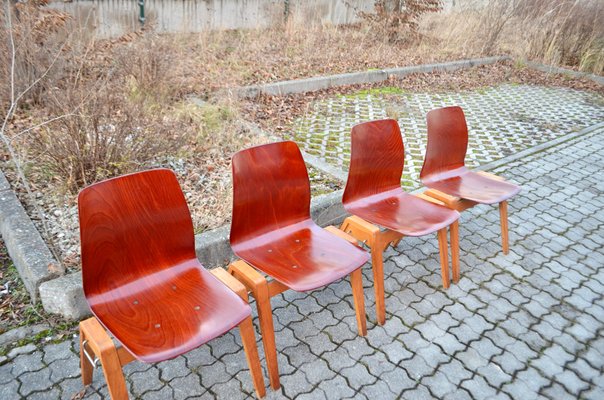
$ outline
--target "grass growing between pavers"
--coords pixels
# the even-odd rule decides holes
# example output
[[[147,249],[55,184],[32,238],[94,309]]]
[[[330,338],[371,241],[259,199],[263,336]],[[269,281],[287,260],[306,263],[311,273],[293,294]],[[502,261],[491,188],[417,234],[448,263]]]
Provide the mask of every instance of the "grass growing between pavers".
[[[543,86],[504,84],[456,92],[411,92],[395,87],[370,88],[347,94],[324,98],[311,104],[308,112],[295,120],[286,136],[294,140],[309,153],[345,171],[348,166],[350,154],[350,128],[356,124],[377,119],[394,118],[399,121],[405,145],[405,167],[402,183],[405,188],[409,190],[419,187],[419,175],[426,146],[426,133],[425,114],[432,109],[449,105],[461,105],[465,112],[470,133],[466,163],[471,167],[483,165],[556,138],[567,133],[584,128],[592,121],[604,119],[604,108],[597,105],[604,97],[599,93]]]
[[[43,310],[41,303],[33,304],[28,292],[22,282],[16,269],[8,256],[4,242],[0,240],[0,335],[4,334],[11,330],[35,325],[41,327],[33,333],[18,334],[19,338],[12,342],[0,344],[0,356],[4,355],[14,348],[24,346],[31,343],[51,343],[63,341],[68,336],[76,332],[77,321],[69,321],[55,315],[50,315]]]
[[[44,319],[42,315],[44,313],[40,304],[33,304],[27,291],[22,281],[7,252],[4,242],[0,240],[0,335],[10,329],[25,325],[33,324],[42,322]]]

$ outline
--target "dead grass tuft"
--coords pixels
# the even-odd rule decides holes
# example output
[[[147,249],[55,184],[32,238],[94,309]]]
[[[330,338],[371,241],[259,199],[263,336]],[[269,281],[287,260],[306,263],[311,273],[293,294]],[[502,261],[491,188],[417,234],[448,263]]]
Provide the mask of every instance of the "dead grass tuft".
[[[516,58],[520,58],[573,68],[601,75],[604,71],[604,2],[597,0],[492,0],[488,1],[467,0],[460,1],[451,13],[430,14],[425,17],[419,32],[441,41],[441,48],[445,51],[457,51],[463,54],[509,54]],[[430,42],[421,44],[420,47],[433,46]]]

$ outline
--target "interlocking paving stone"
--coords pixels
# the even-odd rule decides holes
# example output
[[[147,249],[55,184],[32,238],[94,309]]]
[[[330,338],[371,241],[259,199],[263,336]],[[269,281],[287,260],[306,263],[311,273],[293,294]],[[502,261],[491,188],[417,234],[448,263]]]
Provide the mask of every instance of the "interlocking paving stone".
[[[461,226],[461,281],[445,291],[442,287],[434,238],[405,238],[398,248],[389,250],[386,261],[387,321],[383,327],[376,326],[370,266],[364,268],[368,323],[368,337],[358,337],[349,283],[346,279],[325,289],[304,293],[286,292],[273,299],[282,388],[274,393],[268,388],[267,399],[296,398],[328,399],[337,398],[431,398],[460,399],[604,398],[604,239],[604,204],[600,199],[604,191],[604,128],[493,171],[521,184],[524,190],[509,203],[511,250],[507,257],[500,252],[496,208],[484,206],[464,211]],[[247,399],[254,393],[237,330],[182,356],[156,365],[133,362],[124,368],[131,396],[143,399],[174,398],[214,398]],[[65,342],[18,350],[0,368],[0,399],[39,398],[70,398],[82,389],[78,368],[78,338],[71,338]],[[87,389],[85,399],[108,399],[107,387],[100,369],[94,372],[93,385]],[[259,353],[264,364],[262,343],[258,334]]]
[[[467,163],[472,166],[488,163],[521,150],[532,147],[570,132],[584,128],[592,121],[601,121],[604,116],[601,95],[568,89],[536,86],[506,84],[481,90],[454,93],[406,93],[383,95],[378,91],[373,93],[361,92],[355,95],[339,96],[314,103],[312,111],[294,122],[290,136],[307,152],[343,169],[347,168],[350,155],[350,128],[356,124],[374,119],[394,117],[399,121],[405,146],[405,168],[403,184],[409,188],[416,187],[426,148],[426,113],[432,109],[450,105],[460,105],[464,110],[471,135],[469,139]],[[551,195],[553,201],[566,198],[555,190]]]
[[[189,397],[199,396],[203,395],[207,391],[200,385],[200,378],[196,373],[191,373],[185,377],[181,378],[176,378],[171,381],[169,385],[173,390],[174,399],[185,399]]]

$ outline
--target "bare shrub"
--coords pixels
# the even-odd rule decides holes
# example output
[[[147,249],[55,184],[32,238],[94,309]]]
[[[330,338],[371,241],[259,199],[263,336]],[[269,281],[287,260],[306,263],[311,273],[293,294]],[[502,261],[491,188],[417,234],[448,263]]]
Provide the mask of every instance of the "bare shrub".
[[[3,5],[0,9],[0,20],[2,24],[0,31],[0,54],[3,61],[0,65],[0,105],[6,109],[15,93],[27,92],[25,96],[20,100],[25,104],[39,103],[43,92],[61,78],[61,70],[66,67],[62,55],[67,43],[63,40],[59,41],[53,40],[53,36],[65,34],[65,25],[69,20],[69,15],[53,10],[40,9],[40,1],[27,1],[8,6]],[[12,39],[9,33],[6,15],[7,9],[12,11]],[[12,61],[13,47],[15,56],[13,66]],[[44,75],[44,80],[38,79]]]
[[[29,2],[18,6],[15,14],[20,17],[12,27],[13,36],[15,40],[14,63],[3,63],[2,75],[8,79],[13,74],[15,85],[3,85],[1,94],[4,103],[11,104],[14,91],[21,92],[31,85],[31,89],[18,105],[17,114],[28,114],[28,109],[35,106],[35,112],[29,116],[35,125],[22,130],[10,129],[9,135],[24,159],[29,161],[29,175],[38,175],[72,192],[101,179],[131,171],[151,161],[180,151],[192,129],[170,115],[172,101],[182,94],[181,85],[172,70],[168,43],[150,33],[133,42],[131,37],[108,41],[98,41],[82,32],[61,15],[41,9],[36,3]],[[12,47],[7,39],[0,50],[7,60],[11,59]],[[3,24],[0,34],[3,38],[10,39],[10,27]]]
[[[48,94],[52,102],[48,108],[51,113],[61,114],[72,113],[67,117],[46,125],[30,138],[30,151],[37,160],[37,170],[48,169],[59,185],[65,185],[68,190],[75,192],[84,186],[105,178],[132,171],[150,160],[178,151],[183,142],[183,128],[178,122],[167,120],[163,112],[148,105],[145,98],[129,99],[113,85],[104,85],[97,88],[88,87],[63,90]],[[89,89],[96,89],[92,94]]]
[[[376,0],[374,4],[374,13],[361,12],[358,14],[375,28],[377,33],[387,38],[390,43],[394,42],[407,41],[417,33],[419,19],[425,14],[437,12],[442,9],[442,0]]]
[[[459,2],[452,12],[428,16],[423,22],[420,32],[440,41],[440,51],[461,53],[467,55],[482,55],[509,54],[516,57],[539,61],[555,65],[569,66],[601,75],[604,71],[604,3],[600,0],[494,0],[485,1],[466,0]],[[427,45],[434,46],[433,42]]]

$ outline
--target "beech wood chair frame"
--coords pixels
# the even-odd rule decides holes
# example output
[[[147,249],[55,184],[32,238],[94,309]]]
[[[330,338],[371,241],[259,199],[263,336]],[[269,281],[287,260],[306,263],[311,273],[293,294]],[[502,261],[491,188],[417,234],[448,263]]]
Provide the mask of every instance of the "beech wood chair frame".
[[[354,126],[351,132],[351,158],[347,182],[342,201],[345,209],[352,215],[344,220],[340,228],[371,248],[377,320],[380,325],[385,323],[385,303],[383,253],[388,245],[397,246],[404,236],[422,236],[436,232],[438,236],[442,282],[445,289],[450,286],[450,280],[447,237],[447,226],[451,231],[453,281],[457,283],[459,276],[458,224],[459,213],[446,208],[442,202],[421,194],[412,195],[404,191],[400,183],[404,168],[404,145],[400,128],[396,120],[386,119],[362,123]]]
[[[308,175],[300,150],[294,142],[286,141],[248,148],[237,153],[232,157],[233,173],[233,216],[231,225],[230,242],[234,252],[241,260],[231,264],[228,269],[233,276],[243,283],[256,299],[261,333],[271,388],[278,389],[280,385],[272,312],[270,298],[289,289],[304,292],[321,288],[345,277],[350,276],[358,333],[363,336],[367,333],[361,267],[370,258],[364,250],[356,246],[356,240],[334,227],[321,228],[312,221],[310,214],[310,187]],[[271,276],[270,281],[264,276]]]
[[[425,196],[439,201],[444,205],[459,212],[469,209],[480,203],[475,202],[470,200],[457,197],[447,194],[436,189],[426,189],[423,193]],[[504,254],[508,254],[509,252],[508,210],[508,204],[507,200],[499,202],[498,206],[500,217],[500,224],[501,236],[502,250]],[[494,174],[484,171],[477,171],[478,174],[497,180],[505,182],[506,180],[503,178]]]
[[[508,216],[508,199],[520,191],[520,187],[496,175],[482,171],[473,172],[465,166],[468,142],[468,129],[464,113],[460,106],[450,106],[429,111],[427,115],[427,126],[428,138],[426,152],[423,165],[420,174],[420,179],[427,188],[424,194],[440,201],[446,206],[459,212],[480,204],[493,204],[498,203],[500,216],[501,237],[503,253],[508,255],[509,249]]]
[[[395,249],[405,236],[399,232],[383,228],[368,222],[361,218],[353,215],[345,219],[340,228],[343,231],[369,247],[371,252],[376,308],[377,323],[382,326],[385,322],[385,302],[384,279],[383,253],[390,244]],[[442,280],[444,289],[450,288],[450,280],[447,239],[447,231],[446,227],[437,231]],[[457,220],[449,225],[451,245],[452,271],[452,282],[457,283],[460,277],[459,266],[459,223]],[[440,206],[446,204],[438,199],[419,193],[413,195]]]
[[[242,260],[238,260],[228,265],[228,270],[237,280],[243,284],[256,300],[260,331],[264,349],[270,384],[273,390],[280,389],[280,380],[277,356],[272,309],[270,298],[291,289],[277,280],[271,279]],[[360,336],[365,336],[367,332],[365,309],[361,267],[350,274],[351,284],[358,332]],[[353,244],[357,244],[357,240],[334,226],[327,226],[325,230],[348,241]]]

